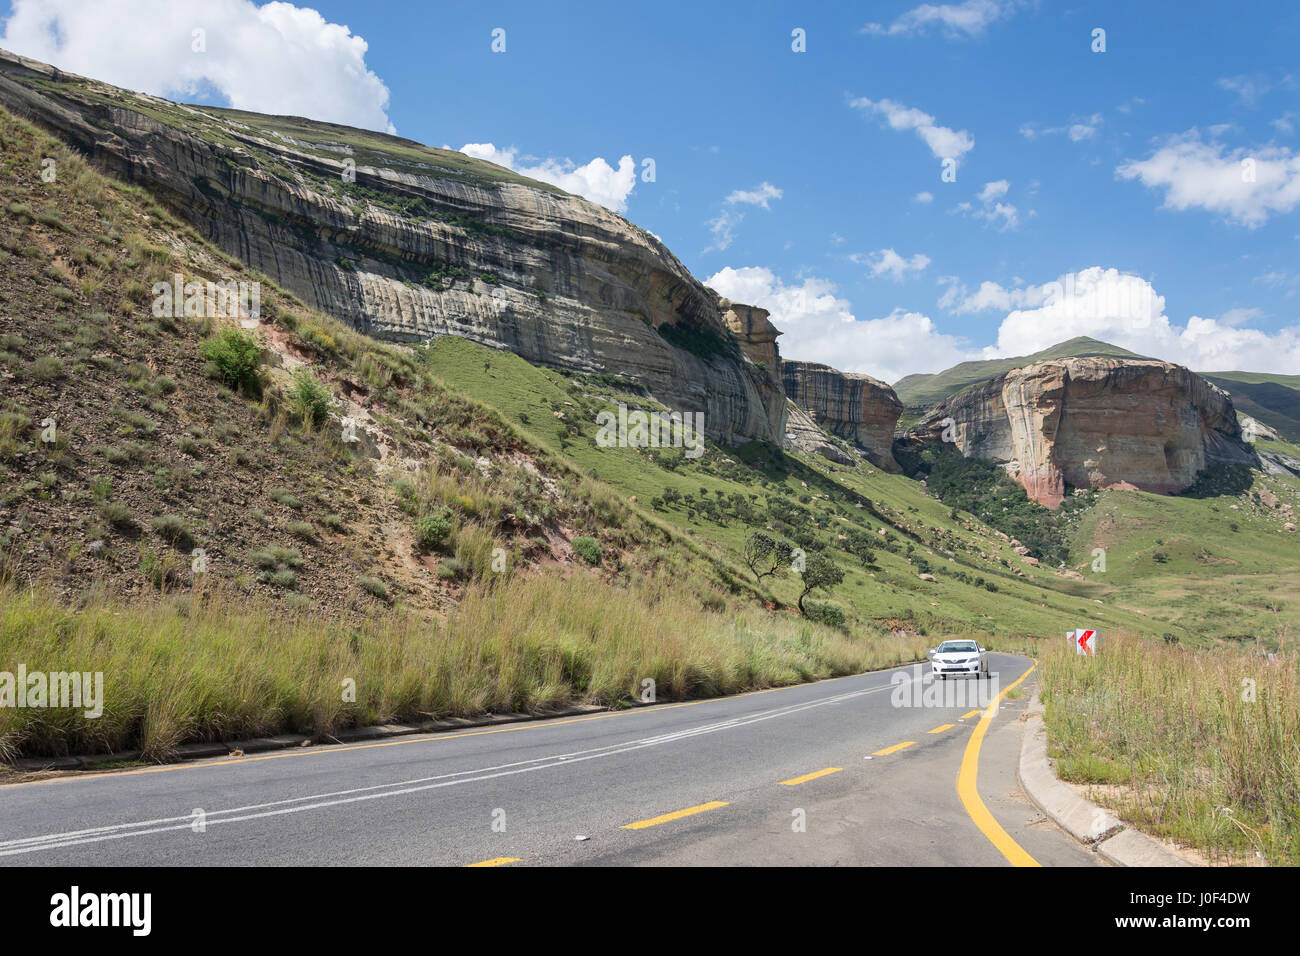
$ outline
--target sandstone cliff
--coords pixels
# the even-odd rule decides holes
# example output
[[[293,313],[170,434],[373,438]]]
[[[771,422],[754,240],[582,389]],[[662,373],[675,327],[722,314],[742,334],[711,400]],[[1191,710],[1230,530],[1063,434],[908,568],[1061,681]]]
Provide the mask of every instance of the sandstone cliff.
[[[903,408],[892,388],[868,375],[847,373],[816,363],[782,360],[781,367],[785,395],[808,412],[819,427],[860,447],[871,462],[891,473],[900,470],[892,455],[894,431]]]
[[[635,379],[672,410],[705,412],[705,432],[724,443],[756,438],[779,441],[784,433],[785,405],[774,370],[745,361],[721,314],[717,296],[696,280],[659,240],[603,207],[453,151],[428,148],[409,140],[307,120],[180,105],[88,80],[0,50],[0,104],[42,125],[122,178],[145,185],[217,245],[309,303],[378,338],[409,342],[452,333],[516,353],[533,362],[581,371],[613,372]]]
[[[909,434],[954,442],[963,455],[1002,462],[1035,501],[1054,508],[1062,501],[1066,487],[1132,488],[1166,494],[1184,491],[1204,468],[1217,463],[1256,464],[1253,455],[1242,446],[1240,425],[1227,393],[1183,367],[1160,361],[1088,357],[1050,360],[1015,369],[950,397],[931,411]]]

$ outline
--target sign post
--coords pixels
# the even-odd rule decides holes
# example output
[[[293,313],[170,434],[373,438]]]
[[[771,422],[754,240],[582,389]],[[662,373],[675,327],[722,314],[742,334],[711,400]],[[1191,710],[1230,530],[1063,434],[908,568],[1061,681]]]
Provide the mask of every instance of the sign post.
[[[1098,644],[1099,632],[1094,629],[1077,629],[1067,633],[1067,639],[1073,648],[1076,655],[1095,656]]]

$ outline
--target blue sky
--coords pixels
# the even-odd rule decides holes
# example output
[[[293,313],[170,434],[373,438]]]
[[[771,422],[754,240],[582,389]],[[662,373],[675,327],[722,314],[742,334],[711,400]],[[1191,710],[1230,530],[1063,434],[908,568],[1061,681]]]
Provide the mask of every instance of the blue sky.
[[[771,309],[785,355],[885,377],[940,369],[964,358],[1020,354],[1086,333],[1204,370],[1238,367],[1300,374],[1300,38],[1300,5],[962,0],[952,2],[587,4],[530,2],[257,4],[250,1],[15,0],[4,9],[0,46],[126,86],[186,99],[395,129],[402,136],[544,170],[658,235],[694,273],[724,294]],[[189,50],[195,24],[208,31],[205,57]],[[956,160],[956,181],[941,180],[944,158]],[[654,160],[655,182],[639,179],[646,158]],[[794,29],[804,30],[806,51],[792,50]],[[496,28],[504,29],[505,52],[492,52]],[[1093,52],[1097,28],[1105,31],[1105,52]]]

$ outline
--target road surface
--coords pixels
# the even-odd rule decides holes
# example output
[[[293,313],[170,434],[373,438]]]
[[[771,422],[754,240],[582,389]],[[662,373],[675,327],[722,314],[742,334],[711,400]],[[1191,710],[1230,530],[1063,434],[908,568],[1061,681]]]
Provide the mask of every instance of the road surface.
[[[1099,860],[1046,820],[1018,790],[1019,718],[1032,689],[1032,673],[996,708],[981,709],[968,698],[951,706],[923,706],[911,666],[898,669],[731,697],[349,745],[314,747],[127,771],[65,777],[0,788],[0,865],[880,865],[1098,865]],[[989,662],[1002,691],[1031,670],[1028,659],[994,654]],[[979,682],[961,681],[949,685],[973,693]]]

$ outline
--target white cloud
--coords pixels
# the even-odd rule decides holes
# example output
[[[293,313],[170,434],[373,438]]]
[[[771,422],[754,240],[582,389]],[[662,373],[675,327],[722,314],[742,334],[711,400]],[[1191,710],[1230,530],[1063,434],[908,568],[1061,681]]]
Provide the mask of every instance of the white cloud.
[[[521,161],[515,148],[499,149],[490,143],[482,144],[466,144],[460,151],[470,156],[504,166],[521,174],[553,185],[621,213],[627,210],[627,199],[636,184],[635,162],[629,154],[621,157],[616,168],[611,167],[602,157],[596,157],[581,167],[569,160],[545,159],[538,161]]]
[[[753,190],[735,190],[725,198],[725,206],[716,218],[706,223],[714,237],[713,244],[703,251],[726,250],[732,244],[736,227],[743,221],[745,214],[742,210],[731,208],[740,205],[755,205],[770,211],[770,201],[782,198],[784,191],[765,181]]]
[[[1006,288],[995,282],[985,280],[973,294],[954,277],[943,277],[940,281],[946,288],[938,303],[941,308],[957,314],[968,314],[989,311],[999,311],[1006,312],[1014,309],[1037,306],[1043,303],[1047,294],[1042,287],[1036,286]]]
[[[729,194],[725,201],[729,204],[745,204],[758,205],[765,209],[770,209],[769,201],[782,198],[783,194],[782,190],[765,181],[753,190],[736,190]]]
[[[1233,93],[1237,96],[1240,104],[1248,108],[1253,108],[1257,105],[1259,98],[1271,89],[1271,84],[1262,76],[1251,77],[1246,75],[1220,78],[1215,85],[1223,89]]]
[[[1008,16],[1014,11],[1014,3],[1000,3],[995,0],[964,0],[964,2],[952,4],[938,4],[924,3],[902,14],[887,27],[878,23],[869,23],[863,28],[863,32],[875,35],[912,35],[925,33],[937,27],[950,37],[971,38],[981,36],[990,24],[1004,16]]]
[[[1217,319],[1192,316],[1180,327],[1164,315],[1165,301],[1145,279],[1110,268],[1092,267],[1037,287],[1044,299],[1036,308],[1019,308],[1007,315],[999,327],[996,345],[983,350],[986,358],[1026,355],[1079,335],[1090,336],[1137,352],[1204,371],[1240,369],[1291,374],[1300,373],[1300,325],[1270,333],[1244,325],[1260,314],[1255,310],[1232,310]]]
[[[920,371],[937,372],[969,357],[958,339],[938,332],[929,316],[899,309],[882,318],[858,320],[853,313],[851,303],[837,296],[833,282],[811,276],[794,285],[787,285],[770,270],[762,267],[726,268],[711,276],[705,283],[731,300],[759,306],[771,312],[771,320],[783,333],[780,342],[781,355],[786,358],[825,363],[843,371],[865,373],[891,383],[906,374]]]
[[[734,301],[757,305],[770,311],[773,323],[782,330],[781,353],[786,358],[821,362],[848,372],[863,372],[893,383],[906,374],[940,371],[963,361],[1027,355],[1076,336],[1086,335],[1147,355],[1204,371],[1239,369],[1300,375],[1300,325],[1270,333],[1246,325],[1260,316],[1255,309],[1232,309],[1216,319],[1192,316],[1181,327],[1164,315],[1165,301],[1145,279],[1110,268],[1093,267],[1041,284],[1006,288],[987,281],[971,296],[956,276],[945,276],[939,280],[961,312],[1014,307],[999,326],[996,344],[981,349],[970,347],[965,340],[939,331],[929,316],[900,308],[881,318],[858,320],[850,302],[838,296],[833,282],[808,276],[796,284],[786,284],[768,268],[728,268],[709,277],[707,284]]]
[[[1009,183],[1006,179],[986,183],[982,189],[975,197],[979,204],[978,206],[968,202],[960,202],[951,212],[958,213],[982,220],[1001,231],[1016,229],[1020,226],[1019,210],[1015,205],[999,201],[1009,192]]]
[[[730,208],[724,208],[717,218],[708,221],[707,225],[714,237],[713,245],[704,251],[719,250],[727,250],[734,240],[734,229],[744,218],[743,212]]]
[[[1271,214],[1285,214],[1300,206],[1300,155],[1284,147],[1268,146],[1253,150],[1228,150],[1218,142],[1202,142],[1198,131],[1193,130],[1171,140],[1145,160],[1125,162],[1115,170],[1119,178],[1129,180],[1137,179],[1149,188],[1165,190],[1163,208],[1181,210],[1201,208],[1252,228],[1262,225]],[[1254,182],[1249,181],[1247,171],[1253,164]]]
[[[1104,121],[1104,117],[1098,112],[1085,117],[1072,117],[1069,123],[1061,126],[1040,128],[1037,123],[1023,123],[1018,131],[1022,136],[1031,141],[1041,136],[1065,134],[1073,143],[1092,139]]]
[[[14,0],[0,43],[0,47],[125,88],[175,99],[193,99],[203,91],[216,91],[234,109],[292,115],[394,133],[388,115],[389,89],[365,64],[368,43],[345,26],[328,22],[315,10],[277,1],[258,6],[247,0]],[[204,52],[195,52],[195,30],[203,30]]]
[[[855,255],[848,257],[855,263],[869,266],[871,277],[887,276],[895,281],[901,281],[909,273],[920,273],[932,262],[928,256],[918,253],[909,258],[905,258],[897,253],[891,248],[876,251],[865,256]]]
[[[933,194],[927,191],[923,191],[916,194],[914,198],[915,203],[927,204],[933,201],[934,197]]]
[[[951,128],[937,125],[934,117],[918,109],[907,107],[888,99],[876,101],[864,98],[850,100],[850,107],[868,113],[883,116],[893,130],[915,130],[937,159],[959,159],[975,147],[973,136],[965,130],[955,131]]]
[[[1092,123],[1075,123],[1069,126],[1068,132],[1069,138],[1074,142],[1079,142],[1093,137],[1097,130],[1097,125]]]

